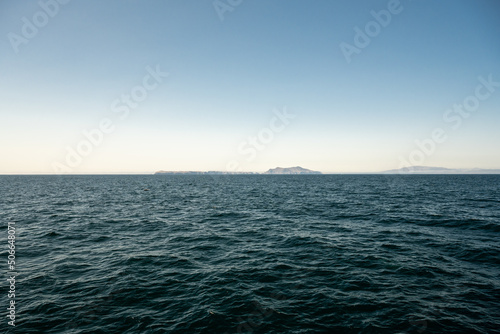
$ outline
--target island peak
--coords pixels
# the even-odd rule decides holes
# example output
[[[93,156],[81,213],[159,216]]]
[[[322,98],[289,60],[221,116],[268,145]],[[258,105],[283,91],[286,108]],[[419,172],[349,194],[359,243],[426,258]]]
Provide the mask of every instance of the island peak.
[[[287,168],[277,167],[273,169],[270,169],[266,172],[264,174],[315,174],[323,174],[320,172],[311,170],[298,166],[294,167],[289,167]]]

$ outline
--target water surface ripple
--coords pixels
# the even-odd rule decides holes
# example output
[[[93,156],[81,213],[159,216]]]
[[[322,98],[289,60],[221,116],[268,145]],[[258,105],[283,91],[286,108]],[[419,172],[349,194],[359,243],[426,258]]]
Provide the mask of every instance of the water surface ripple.
[[[131,176],[0,176],[0,221],[6,244],[6,223],[13,220],[17,227],[17,333],[444,333],[500,333],[500,175],[344,175],[276,176],[252,175],[230,176],[168,176]]]

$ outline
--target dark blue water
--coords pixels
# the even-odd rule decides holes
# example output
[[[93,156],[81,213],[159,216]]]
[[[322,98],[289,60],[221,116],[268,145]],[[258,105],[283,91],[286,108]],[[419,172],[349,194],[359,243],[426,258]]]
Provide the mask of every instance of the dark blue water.
[[[2,278],[3,309],[1,330],[19,333],[471,333],[500,333],[500,176],[496,175],[408,175],[230,176],[0,176],[0,215],[2,242],[7,245],[7,221],[15,222],[17,227],[16,331],[7,326],[7,277]],[[7,259],[6,247],[2,246],[3,264]]]

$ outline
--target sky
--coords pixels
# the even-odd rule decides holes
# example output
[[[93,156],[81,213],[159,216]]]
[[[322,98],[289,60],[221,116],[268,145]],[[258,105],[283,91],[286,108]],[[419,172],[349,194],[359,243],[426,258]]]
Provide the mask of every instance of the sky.
[[[374,172],[412,165],[438,166],[452,168],[500,168],[500,20],[500,2],[493,0],[462,1],[400,0],[381,1],[231,0],[109,1],[84,0],[0,1],[0,174],[39,174],[152,173],[159,170],[228,171],[265,171],[269,168],[299,166],[328,173]]]

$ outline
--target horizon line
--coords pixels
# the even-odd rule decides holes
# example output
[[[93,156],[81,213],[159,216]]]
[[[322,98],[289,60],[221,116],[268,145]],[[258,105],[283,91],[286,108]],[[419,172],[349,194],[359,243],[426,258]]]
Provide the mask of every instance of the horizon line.
[[[39,173],[35,172],[21,173],[0,173],[0,176],[6,176],[10,175],[17,176],[27,175],[40,176],[45,175],[49,176],[78,175],[147,175],[168,174],[170,173],[180,175],[191,173],[213,173],[216,175],[329,175],[352,174],[446,174],[450,175],[469,174],[473,174],[477,170],[479,174],[500,174],[500,168],[480,168],[476,167],[470,168],[456,168],[429,166],[415,165],[381,171],[357,171],[353,172],[339,171],[328,171],[330,172],[316,171],[321,174],[310,174],[306,173],[302,174],[266,174],[266,171],[233,171],[211,170],[162,170],[143,172],[101,172],[79,173]],[[424,168],[435,169],[437,170],[406,172],[397,172],[412,168]],[[493,173],[485,173],[483,172],[493,171]],[[284,167],[287,168],[296,168],[294,167]],[[312,170],[310,171],[317,172]]]

